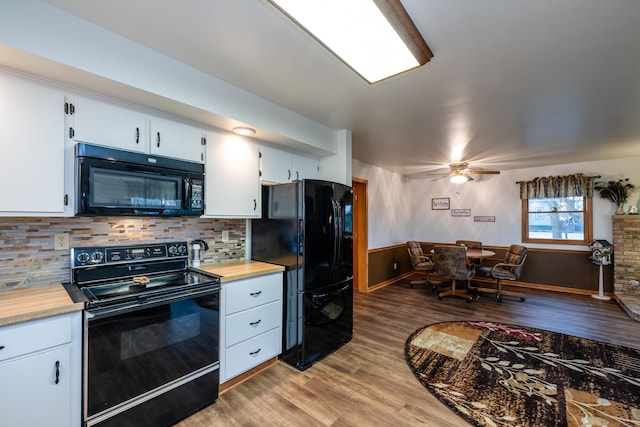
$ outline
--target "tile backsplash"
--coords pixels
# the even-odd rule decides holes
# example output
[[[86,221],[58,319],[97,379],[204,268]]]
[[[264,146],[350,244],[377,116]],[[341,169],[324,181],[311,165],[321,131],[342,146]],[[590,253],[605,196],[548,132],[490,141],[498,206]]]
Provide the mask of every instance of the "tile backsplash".
[[[173,218],[137,217],[84,217],[62,218],[0,218],[0,291],[18,288],[32,287],[69,281],[70,258],[70,250],[54,250],[54,234],[68,233],[70,247],[124,245],[182,240],[190,242],[195,239],[204,239],[209,245],[209,250],[204,253],[204,263],[208,263],[245,258],[246,250],[246,231],[245,220],[235,219],[209,219],[178,217]],[[222,231],[228,231],[228,240],[222,242]]]

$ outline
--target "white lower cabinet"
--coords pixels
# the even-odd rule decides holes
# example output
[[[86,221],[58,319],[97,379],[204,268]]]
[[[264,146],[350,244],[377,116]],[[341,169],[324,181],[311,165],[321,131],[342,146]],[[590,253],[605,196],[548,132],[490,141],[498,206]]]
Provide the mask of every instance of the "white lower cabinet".
[[[255,277],[222,283],[221,314],[221,384],[280,354],[282,349],[282,295],[283,277],[282,273],[275,273]]]
[[[0,382],[4,387],[0,403],[1,425],[20,427],[32,427],[49,426],[56,427],[79,426],[81,422],[81,312],[67,314],[0,327]]]

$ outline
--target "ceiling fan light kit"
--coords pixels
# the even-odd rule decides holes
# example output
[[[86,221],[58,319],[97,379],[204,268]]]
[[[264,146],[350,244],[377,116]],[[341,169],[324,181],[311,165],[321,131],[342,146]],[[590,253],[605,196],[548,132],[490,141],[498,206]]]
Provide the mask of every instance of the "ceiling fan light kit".
[[[452,175],[450,179],[450,182],[455,184],[459,184],[467,182],[473,180],[470,176],[459,173],[455,173],[457,174]]]
[[[499,174],[500,171],[493,170],[471,169],[468,162],[456,162],[449,164],[449,172],[430,174],[430,175],[439,177],[433,179],[433,181],[445,178],[449,178],[450,183],[459,184],[475,180],[470,175]]]

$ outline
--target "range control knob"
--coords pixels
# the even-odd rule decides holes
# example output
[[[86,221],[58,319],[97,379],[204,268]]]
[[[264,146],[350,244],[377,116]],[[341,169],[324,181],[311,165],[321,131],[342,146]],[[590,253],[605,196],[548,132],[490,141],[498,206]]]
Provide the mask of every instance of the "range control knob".
[[[168,250],[170,255],[175,255],[177,252],[178,250],[175,245],[174,247],[173,245],[171,246],[169,246]]]
[[[91,256],[91,261],[94,263],[100,263],[103,259],[104,255],[102,252],[96,251]]]
[[[78,253],[77,260],[81,263],[85,263],[90,260],[90,256],[88,253],[84,252],[83,252],[79,254]]]
[[[187,251],[187,247],[184,245],[180,245],[178,248],[179,253],[181,254],[185,254]]]

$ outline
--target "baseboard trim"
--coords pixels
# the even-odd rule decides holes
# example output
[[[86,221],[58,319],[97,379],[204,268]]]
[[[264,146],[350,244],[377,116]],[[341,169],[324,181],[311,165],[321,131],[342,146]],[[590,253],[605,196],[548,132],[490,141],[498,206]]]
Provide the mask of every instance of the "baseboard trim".
[[[278,363],[278,358],[274,357],[251,369],[219,385],[219,393],[220,395],[238,385],[242,383],[265,370]]]
[[[502,284],[503,288],[513,287],[526,288],[540,290],[550,291],[582,295],[591,295],[598,292],[593,290],[580,289],[565,287],[531,283],[515,281],[503,281]],[[491,283],[496,284],[495,280],[482,277],[474,277],[471,281],[485,283]],[[608,296],[612,296],[614,294],[607,292],[603,293]]]
[[[415,273],[411,271],[398,276],[397,276],[391,279],[375,284],[377,285],[369,286],[367,288],[367,293],[380,289],[403,279],[409,277]]]
[[[597,293],[597,291],[557,286],[530,283],[515,281],[503,281],[502,284],[503,288],[514,287],[525,288],[548,291],[565,293],[589,296]],[[407,273],[369,287],[367,289],[367,293],[375,291],[408,277],[414,274],[414,272],[407,272]],[[482,277],[474,277],[471,281],[491,284],[491,283],[495,284],[495,280]],[[612,297],[614,293],[608,292],[604,292],[604,295]],[[433,280],[439,280],[434,275]]]

